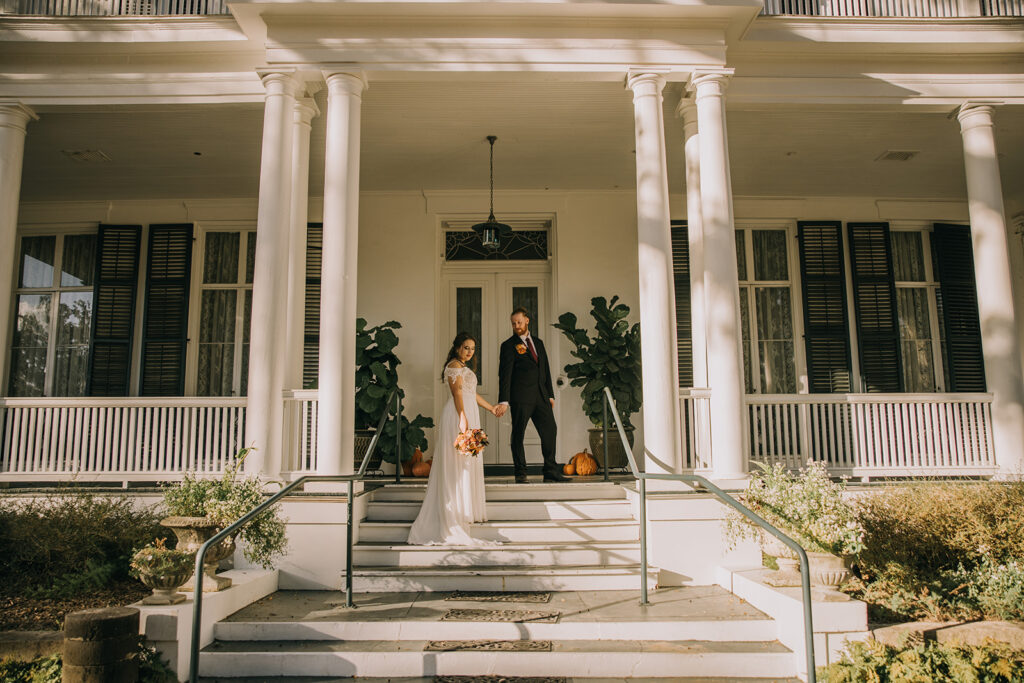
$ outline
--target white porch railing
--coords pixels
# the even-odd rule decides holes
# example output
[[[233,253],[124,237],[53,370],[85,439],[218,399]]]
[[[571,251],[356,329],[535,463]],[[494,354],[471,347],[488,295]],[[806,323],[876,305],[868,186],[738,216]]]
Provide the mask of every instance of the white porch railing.
[[[711,390],[706,388],[680,388],[681,439],[682,457],[682,466],[684,470],[699,471],[711,470],[710,417],[710,404]]]
[[[830,17],[880,17],[903,18],[943,18],[1024,16],[1024,0],[765,0],[763,14],[768,15]]]
[[[284,423],[283,427],[284,441],[282,471],[296,473],[316,473],[317,450],[318,390],[291,390],[284,393]]]
[[[0,0],[0,14],[46,16],[191,16],[224,15],[229,13],[224,0]]]
[[[746,396],[751,459],[796,469],[810,459],[825,462],[832,473],[865,477],[876,476],[912,476],[989,474],[996,470],[991,428],[991,394],[850,394],[846,395],[750,395]]]
[[[163,480],[180,478],[185,471],[219,473],[244,443],[245,425],[245,398],[160,397],[155,398],[0,398],[0,480],[83,480],[92,481]]]

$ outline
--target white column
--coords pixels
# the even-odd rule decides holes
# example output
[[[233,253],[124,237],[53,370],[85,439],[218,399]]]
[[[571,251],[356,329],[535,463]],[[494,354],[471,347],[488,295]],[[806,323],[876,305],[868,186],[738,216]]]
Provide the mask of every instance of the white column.
[[[703,223],[701,201],[700,168],[700,153],[696,104],[692,98],[680,99],[676,114],[683,120],[684,134],[685,189],[686,197],[690,287],[693,364],[693,387],[707,387],[707,348],[705,316]]]
[[[356,295],[357,275],[361,96],[366,84],[358,74],[328,71],[325,75],[328,86],[325,182],[323,206],[323,246],[319,368],[319,408],[317,454],[317,473],[326,475],[353,472]]]
[[[993,106],[967,103],[958,112],[963,141],[968,201],[987,388],[993,395],[992,411],[995,453],[1002,475],[1024,474],[1024,392],[1019,341],[1017,337],[1007,235],[1000,174],[992,120]]]
[[[28,122],[37,118],[32,110],[19,103],[0,101],[0,259],[4,259],[0,268],[0,340],[9,340],[13,298],[12,287],[16,277],[14,272],[17,267],[17,257],[15,250],[25,136]]]
[[[273,477],[281,471],[282,399],[284,368],[284,338],[282,322],[285,318],[288,269],[286,255],[291,217],[290,198],[292,187],[292,118],[298,86],[291,73],[268,72],[260,74],[266,90],[261,162],[250,338],[246,425],[246,444],[258,448],[246,459],[246,469]]]
[[[627,86],[633,93],[635,124],[638,228],[639,303],[641,327],[642,374],[644,399],[643,416],[646,469],[648,473],[680,471],[678,377],[667,168],[662,107],[662,91],[666,80],[660,74],[637,72],[628,75]]]
[[[733,209],[724,102],[724,90],[732,69],[694,71],[689,88],[695,91],[699,131],[700,178],[705,278],[707,368],[708,384],[711,389],[711,435],[713,476],[716,480],[729,484],[742,482],[747,476],[746,422],[743,398],[744,392]]]
[[[287,389],[302,389],[305,310],[306,258],[307,243],[309,156],[311,121],[319,112],[313,98],[306,97],[297,100],[293,112],[291,220],[288,251],[289,255],[285,357],[287,361],[284,382]]]

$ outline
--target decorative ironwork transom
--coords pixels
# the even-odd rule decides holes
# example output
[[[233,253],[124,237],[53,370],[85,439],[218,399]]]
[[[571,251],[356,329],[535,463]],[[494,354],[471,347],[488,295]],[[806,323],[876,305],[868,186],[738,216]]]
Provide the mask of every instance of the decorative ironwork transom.
[[[499,249],[491,249],[483,245],[480,235],[472,231],[448,230],[445,234],[445,261],[513,260],[546,260],[548,256],[548,230],[513,230],[510,236],[504,237]]]

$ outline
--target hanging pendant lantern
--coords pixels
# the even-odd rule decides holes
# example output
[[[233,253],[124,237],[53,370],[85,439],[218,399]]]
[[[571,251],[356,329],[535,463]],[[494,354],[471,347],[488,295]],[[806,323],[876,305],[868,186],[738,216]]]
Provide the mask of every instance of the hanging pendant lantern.
[[[490,145],[490,211],[488,219],[484,222],[472,226],[472,230],[480,235],[483,246],[496,251],[500,246],[501,238],[512,234],[512,228],[508,225],[499,222],[495,219],[493,207],[494,182],[493,165],[493,152],[496,136],[491,135],[486,137]]]

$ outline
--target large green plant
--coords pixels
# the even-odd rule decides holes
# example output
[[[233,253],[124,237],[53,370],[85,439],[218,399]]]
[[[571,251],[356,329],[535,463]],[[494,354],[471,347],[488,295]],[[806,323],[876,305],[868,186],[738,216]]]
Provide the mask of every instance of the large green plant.
[[[591,300],[596,336],[590,337],[587,331],[577,327],[577,316],[571,312],[563,313],[555,325],[575,347],[570,353],[580,362],[567,364],[564,369],[572,386],[582,387],[583,411],[595,426],[602,427],[603,411],[603,388],[609,388],[626,426],[631,426],[630,417],[641,409],[642,395],[639,322],[630,326],[627,319],[630,309],[615,296],[609,302],[603,297],[595,297]]]
[[[368,328],[366,319],[358,318],[356,328],[356,336],[355,429],[371,429],[376,428],[384,412],[394,408],[393,400],[388,406],[388,400],[393,390],[399,386],[397,367],[401,362],[394,351],[399,342],[396,330],[401,328],[401,323],[390,321]],[[426,450],[428,445],[424,430],[433,427],[433,419],[418,414],[411,421],[403,414],[401,420],[401,447],[400,460],[405,461],[411,459],[416,449]],[[396,438],[397,421],[391,414],[385,424],[376,447],[386,462],[395,463],[398,446]],[[398,394],[404,399],[405,391],[398,387]]]

